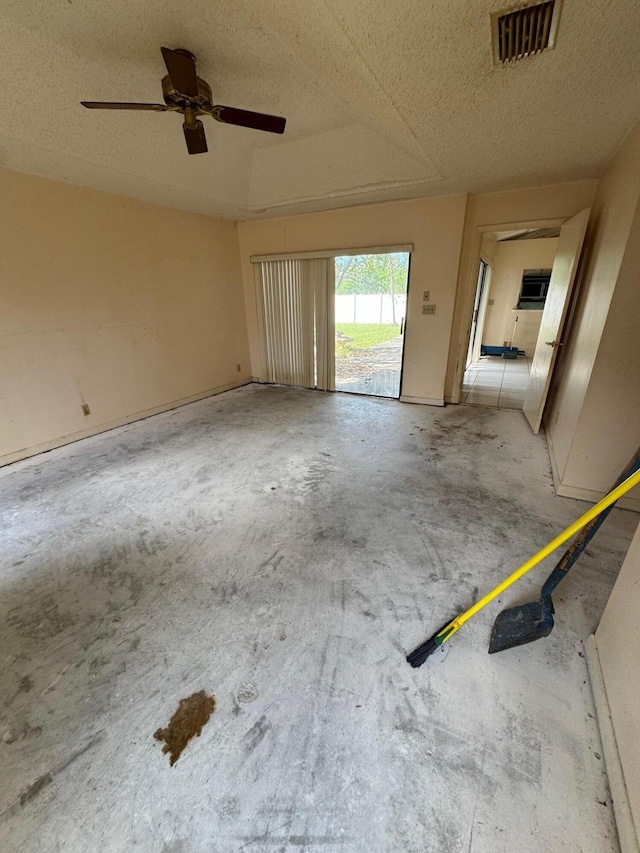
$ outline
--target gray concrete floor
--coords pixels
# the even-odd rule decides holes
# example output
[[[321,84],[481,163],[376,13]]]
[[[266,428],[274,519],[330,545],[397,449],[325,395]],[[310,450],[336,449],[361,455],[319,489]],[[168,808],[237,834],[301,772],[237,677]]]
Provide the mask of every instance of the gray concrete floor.
[[[533,597],[551,566],[548,562],[464,627],[438,658],[412,671],[403,654],[494,585],[584,510],[585,504],[554,496],[543,436],[532,436],[520,412],[461,406],[442,409],[283,388],[248,386],[18,464],[0,474],[2,522],[0,593],[0,849],[8,851],[150,851],[382,853],[615,852],[617,842],[582,644],[595,627],[638,519],[635,514],[616,510],[556,596],[556,630],[537,643],[488,657],[489,628],[500,608]],[[202,689],[215,695],[218,708],[172,768],[152,733],[168,722],[180,699]]]

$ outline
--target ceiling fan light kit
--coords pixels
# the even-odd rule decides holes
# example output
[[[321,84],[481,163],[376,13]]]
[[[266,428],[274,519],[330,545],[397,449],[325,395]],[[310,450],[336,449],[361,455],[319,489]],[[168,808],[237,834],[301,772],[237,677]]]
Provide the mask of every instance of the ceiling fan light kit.
[[[184,115],[183,128],[188,154],[206,153],[208,149],[203,125],[198,116],[207,115],[222,123],[231,124],[267,132],[283,134],[286,123],[286,118],[221,105],[213,104],[213,98],[211,89],[207,82],[197,76],[195,56],[187,50],[162,47],[161,51],[168,73],[162,79],[162,87],[164,104],[153,104],[126,102],[106,102],[82,101],[81,105],[91,109],[138,110],[164,112],[169,110]]]

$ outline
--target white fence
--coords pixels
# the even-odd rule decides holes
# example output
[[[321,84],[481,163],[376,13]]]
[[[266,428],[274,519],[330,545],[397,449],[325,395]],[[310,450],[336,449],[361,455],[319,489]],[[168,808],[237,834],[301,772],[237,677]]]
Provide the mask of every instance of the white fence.
[[[406,308],[406,294],[392,296],[388,294],[361,294],[356,295],[335,295],[335,323],[399,324],[405,316]]]

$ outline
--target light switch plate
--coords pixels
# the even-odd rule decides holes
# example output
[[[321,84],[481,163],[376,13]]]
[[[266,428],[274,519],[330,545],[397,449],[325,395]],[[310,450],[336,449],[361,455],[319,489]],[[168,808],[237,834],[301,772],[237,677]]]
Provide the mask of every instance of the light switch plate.
[[[423,302],[429,302],[430,298],[430,291],[426,290],[423,293]]]
[[[422,310],[423,315],[434,315],[436,312],[436,305],[430,304],[427,304],[423,305]]]

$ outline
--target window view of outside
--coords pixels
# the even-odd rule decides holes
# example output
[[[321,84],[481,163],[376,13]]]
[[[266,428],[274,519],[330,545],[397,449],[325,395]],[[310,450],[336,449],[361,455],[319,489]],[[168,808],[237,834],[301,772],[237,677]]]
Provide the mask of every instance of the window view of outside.
[[[335,390],[389,397],[399,397],[405,322],[409,259],[409,252],[339,257],[335,258],[335,326],[336,332],[335,355]]]

